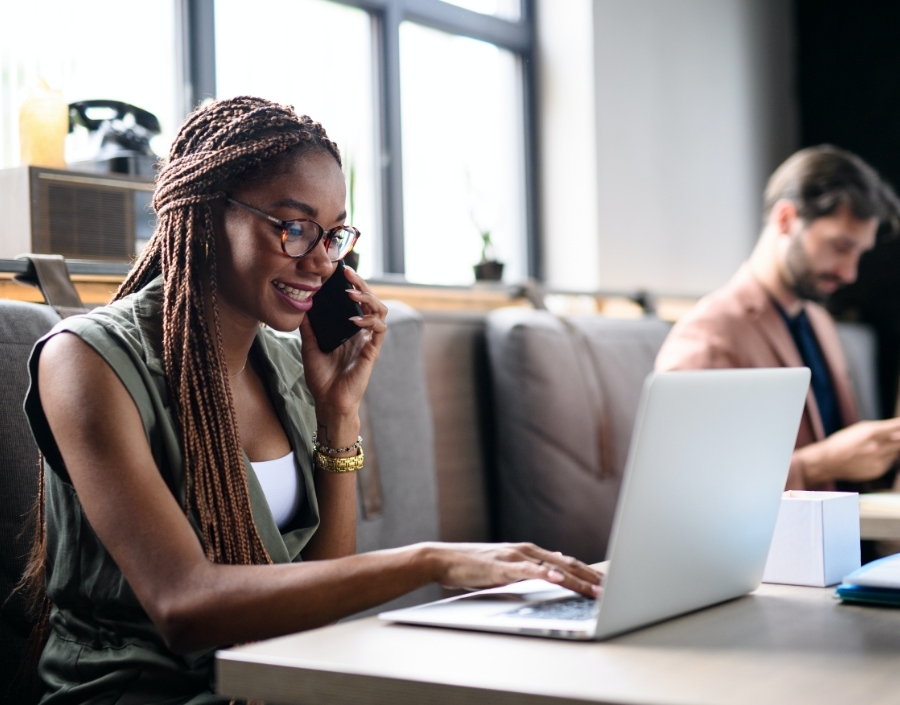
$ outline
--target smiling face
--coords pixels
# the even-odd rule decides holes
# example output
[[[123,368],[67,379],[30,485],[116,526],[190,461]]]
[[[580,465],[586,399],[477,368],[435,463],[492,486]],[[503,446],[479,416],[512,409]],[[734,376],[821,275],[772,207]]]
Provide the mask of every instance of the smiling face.
[[[296,329],[312,304],[311,297],[331,275],[335,267],[326,254],[322,240],[304,257],[290,258],[281,250],[281,231],[278,226],[258,215],[237,206],[223,205],[216,233],[218,298],[220,318],[230,318],[250,323],[262,322],[276,330],[287,331]],[[344,176],[335,158],[327,152],[318,150],[297,156],[277,165],[276,173],[237,187],[229,194],[234,199],[282,220],[312,218],[327,230],[344,224],[346,191]]]
[[[826,299],[839,288],[855,281],[860,256],[875,245],[878,222],[876,218],[862,220],[855,218],[845,206],[831,215],[805,223],[798,218],[791,224],[789,238],[781,249],[781,276],[784,283],[798,298],[820,302]]]

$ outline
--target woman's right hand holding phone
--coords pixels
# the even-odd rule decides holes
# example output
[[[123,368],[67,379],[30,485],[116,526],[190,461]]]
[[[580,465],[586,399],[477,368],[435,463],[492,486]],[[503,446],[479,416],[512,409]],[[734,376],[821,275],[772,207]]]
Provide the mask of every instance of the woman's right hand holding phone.
[[[334,276],[344,276],[348,295],[360,304],[364,314],[354,321],[361,331],[331,352],[325,353],[318,348],[308,315],[302,322],[300,328],[306,383],[313,396],[318,416],[322,414],[329,416],[352,416],[356,414],[387,329],[387,306],[377,298],[369,285],[354,271],[348,267],[335,272]]]

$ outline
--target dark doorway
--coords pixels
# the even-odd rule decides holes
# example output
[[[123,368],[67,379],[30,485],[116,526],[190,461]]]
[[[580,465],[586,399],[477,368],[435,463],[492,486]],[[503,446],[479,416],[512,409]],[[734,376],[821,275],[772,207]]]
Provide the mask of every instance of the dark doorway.
[[[896,187],[900,188],[900,13],[900,3],[892,0],[795,0],[797,43],[797,75],[802,145],[807,146],[828,142],[855,152],[871,164]],[[858,281],[835,295],[829,305],[833,313],[840,318],[853,318],[873,325],[878,333],[880,390],[883,416],[893,415],[896,403],[900,368],[900,239],[878,245],[861,260]]]

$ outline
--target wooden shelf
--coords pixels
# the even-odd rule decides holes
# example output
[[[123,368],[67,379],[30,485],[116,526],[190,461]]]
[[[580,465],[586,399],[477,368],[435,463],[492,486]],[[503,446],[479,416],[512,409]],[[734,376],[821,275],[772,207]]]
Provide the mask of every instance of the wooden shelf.
[[[398,300],[418,310],[429,311],[487,311],[510,305],[525,306],[529,305],[525,298],[515,296],[501,289],[451,288],[382,284],[373,284],[372,288],[381,300]],[[123,279],[120,275],[100,275],[72,274],[71,278],[83,302],[90,306],[102,305],[109,302]],[[43,299],[37,288],[15,281],[13,273],[0,272],[0,298],[42,303]]]
[[[420,311],[455,311],[484,312],[507,306],[531,306],[526,298],[513,295],[508,291],[476,287],[468,288],[450,288],[372,283],[372,289],[381,300],[398,300]]]
[[[500,284],[476,284],[470,287],[430,286],[387,281],[372,281],[371,285],[377,296],[383,300],[398,300],[422,312],[487,312],[500,307],[531,305],[519,287]],[[551,293],[546,298],[550,310],[559,315],[579,313],[597,313],[616,318],[636,318],[645,314],[634,298],[625,294],[605,293],[601,294]],[[83,302],[89,306],[103,305],[109,302],[124,278],[128,265],[111,263],[72,261],[68,263],[72,280]],[[41,293],[34,287],[14,281],[14,274],[19,271],[25,271],[26,265],[19,260],[1,260],[0,265],[0,298],[42,303]],[[693,297],[658,297],[654,301],[658,316],[664,320],[675,321],[697,301]]]
[[[82,275],[72,274],[71,278],[82,300],[86,305],[93,306],[102,305],[109,302],[124,277],[112,275]],[[39,290],[35,287],[14,281],[12,273],[0,272],[0,298],[31,302],[43,303],[43,298]]]

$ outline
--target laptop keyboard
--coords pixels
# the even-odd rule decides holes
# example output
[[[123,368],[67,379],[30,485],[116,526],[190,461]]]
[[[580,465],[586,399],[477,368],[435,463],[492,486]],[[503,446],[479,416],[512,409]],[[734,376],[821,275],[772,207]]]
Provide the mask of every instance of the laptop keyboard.
[[[580,620],[587,620],[595,617],[597,600],[581,596],[575,596],[558,600],[554,600],[521,607],[505,614],[512,616],[545,619]]]

